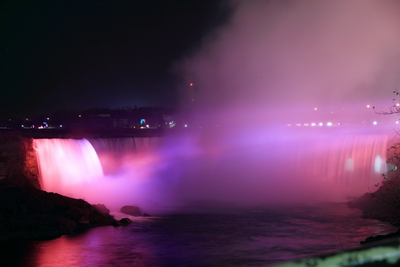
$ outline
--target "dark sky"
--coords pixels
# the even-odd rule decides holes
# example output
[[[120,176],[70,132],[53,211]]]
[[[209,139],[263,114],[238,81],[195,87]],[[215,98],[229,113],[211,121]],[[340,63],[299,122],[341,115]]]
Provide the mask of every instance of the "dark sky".
[[[0,57],[1,61],[0,82],[1,95],[0,100],[0,111],[2,115],[15,114],[28,115],[34,113],[50,112],[57,109],[66,108],[77,110],[95,107],[105,107],[116,108],[130,105],[174,107],[178,103],[177,80],[171,69],[173,64],[198,48],[205,35],[224,21],[228,13],[227,9],[222,0],[199,0],[195,1],[179,0],[108,0],[33,1],[14,0],[3,3],[0,7]]]

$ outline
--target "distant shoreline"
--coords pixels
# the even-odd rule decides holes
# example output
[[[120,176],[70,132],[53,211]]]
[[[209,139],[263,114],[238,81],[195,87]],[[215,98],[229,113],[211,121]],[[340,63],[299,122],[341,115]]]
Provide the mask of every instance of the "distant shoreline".
[[[24,138],[34,138],[38,139],[47,138],[69,138],[73,139],[92,138],[112,138],[135,137],[157,137],[162,136],[165,130],[161,129],[85,129],[81,130],[61,129],[25,129],[21,130],[11,129],[0,129],[0,135],[5,134],[11,135],[11,134],[23,137]]]

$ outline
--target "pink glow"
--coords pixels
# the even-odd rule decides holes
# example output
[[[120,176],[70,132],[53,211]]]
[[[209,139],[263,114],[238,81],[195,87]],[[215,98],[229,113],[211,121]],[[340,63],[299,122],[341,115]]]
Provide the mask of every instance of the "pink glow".
[[[349,135],[332,132],[308,132],[305,136],[302,132],[283,129],[279,135],[268,133],[261,135],[254,134],[251,139],[232,136],[223,140],[215,134],[210,139],[188,134],[161,139],[157,138],[94,139],[90,141],[98,153],[92,153],[93,148],[87,140],[38,139],[34,143],[39,158],[42,184],[46,190],[59,193],[73,197],[85,199],[92,203],[102,203],[115,210],[124,205],[138,205],[147,213],[160,213],[178,209],[191,209],[195,206],[212,203],[216,207],[220,205],[237,205],[241,206],[280,203],[344,200],[349,196],[361,195],[380,180],[386,166],[384,162],[386,156],[387,136],[367,134]],[[101,162],[102,166],[108,166],[108,174],[89,177],[85,172],[93,162]],[[56,154],[66,154],[70,155],[57,162]],[[79,158],[80,164],[76,164],[75,158]],[[67,171],[74,167],[74,172]],[[71,151],[66,153],[59,151]]]
[[[371,107],[377,107],[378,111],[391,107],[392,92],[400,85],[400,3],[396,1],[363,0],[345,1],[240,1],[230,1],[232,13],[228,21],[205,38],[202,47],[175,65],[176,73],[182,77],[182,105],[185,110],[185,121],[192,129],[201,127],[201,131],[192,136],[194,143],[211,156],[199,159],[199,163],[194,167],[203,181],[193,185],[185,179],[187,186],[197,188],[198,194],[192,192],[197,190],[186,190],[192,196],[224,199],[223,195],[228,196],[236,195],[239,203],[245,200],[254,203],[307,200],[314,198],[362,194],[372,187],[371,181],[380,181],[379,171],[385,172],[384,163],[388,136],[393,136],[398,117],[376,115]],[[192,104],[187,87],[188,82],[196,83],[197,101]]]
[[[233,11],[227,23],[214,31],[205,39],[201,48],[175,65],[175,69],[182,79],[182,117],[187,128],[181,135],[169,136],[152,146],[154,139],[140,139],[148,145],[138,146],[135,138],[127,140],[90,140],[106,175],[99,178],[70,178],[82,181],[82,189],[75,185],[66,192],[77,195],[80,191],[85,198],[111,205],[138,205],[150,210],[183,207],[206,202],[241,205],[324,200],[343,200],[346,196],[363,194],[380,180],[381,172],[385,171],[386,148],[397,118],[376,115],[370,107],[374,106],[381,111],[391,105],[392,92],[400,85],[400,2],[380,0],[296,1],[231,1]],[[47,182],[61,184],[57,177],[66,177],[57,173],[61,168],[41,159],[42,168],[54,169],[54,173],[48,171],[58,182]],[[187,87],[195,83],[196,101],[192,101],[194,92]],[[45,140],[36,140],[35,144],[39,150]]]
[[[94,204],[102,203],[113,209],[117,210],[124,205],[138,205],[148,207],[143,202],[150,189],[155,186],[155,181],[151,179],[159,166],[158,157],[154,152],[152,146],[157,146],[158,138],[128,138],[124,139],[95,139],[90,142],[85,139],[78,140],[66,139],[34,139],[34,147],[37,151],[42,187],[46,191],[59,193],[71,197],[84,199]]]
[[[392,91],[399,87],[400,55],[400,3],[396,1],[363,0],[345,1],[231,1],[233,12],[228,22],[216,30],[205,39],[202,48],[190,55],[176,65],[177,74],[185,81],[182,85],[182,105],[201,114],[195,114],[198,121],[206,111],[210,112],[202,121],[214,120],[225,125],[247,120],[250,124],[285,123],[312,123],[311,119],[327,119],[341,117],[352,123],[361,123],[366,116],[370,121],[374,114],[372,110],[365,108],[367,104],[374,106],[381,110],[386,106],[391,104]],[[187,82],[196,84],[196,107],[188,100]]]
[[[34,140],[34,146],[37,152],[39,163],[42,168],[40,168],[40,173],[41,177],[52,177],[52,179],[43,180],[41,185],[45,191],[58,192],[63,188],[71,189],[82,184],[88,184],[98,180],[103,176],[103,173],[101,165],[95,151],[90,143],[86,139],[79,140],[57,139],[41,139],[39,140]],[[73,192],[70,192],[66,195],[69,195]]]

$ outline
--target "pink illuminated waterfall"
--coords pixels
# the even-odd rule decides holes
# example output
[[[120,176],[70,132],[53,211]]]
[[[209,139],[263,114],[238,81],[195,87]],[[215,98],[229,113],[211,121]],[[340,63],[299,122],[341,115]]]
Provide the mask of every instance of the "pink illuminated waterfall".
[[[71,190],[75,187],[86,183],[90,183],[97,180],[103,176],[103,172],[101,164],[94,148],[86,139],[77,140],[69,139],[38,139],[34,141],[34,146],[37,152],[38,161],[40,168],[40,174],[42,178],[41,185],[44,190],[54,192],[60,192],[68,194],[65,190]]]
[[[154,172],[158,167],[157,157],[154,151],[158,145],[160,138],[135,138],[93,139],[35,139],[33,145],[37,153],[41,187],[46,191],[53,192],[76,198],[81,198],[93,203],[102,203],[116,209],[128,204],[146,206],[142,199],[148,199],[143,195],[152,194],[150,189],[155,187]]]
[[[387,153],[388,137],[384,135],[336,135],[334,136],[327,135],[311,138],[307,142],[303,142],[299,151],[300,154],[296,169],[299,176],[309,177],[313,180],[318,180],[330,185],[332,190],[338,190],[349,195],[366,193],[369,189],[374,190],[373,184],[378,184],[381,180],[381,175],[387,171],[386,154]],[[304,150],[311,150],[313,153],[304,153]]]
[[[215,135],[200,138],[195,135],[185,135],[175,138],[167,137],[129,138],[79,139],[38,139],[34,141],[40,168],[41,184],[44,190],[108,205],[117,208],[123,205],[139,205],[149,211],[190,206],[194,202],[213,202],[246,205],[265,204],[279,202],[327,200],[342,200],[346,197],[360,195],[366,192],[381,180],[381,174],[386,171],[386,152],[388,140],[386,135],[363,134],[303,133],[286,131],[279,134],[254,135],[250,138],[246,136],[233,136],[215,140]]]

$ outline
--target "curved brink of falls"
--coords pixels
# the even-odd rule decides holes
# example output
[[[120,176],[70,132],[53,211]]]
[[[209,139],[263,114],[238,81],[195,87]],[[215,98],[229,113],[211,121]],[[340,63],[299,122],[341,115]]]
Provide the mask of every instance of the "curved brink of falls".
[[[164,138],[126,138],[82,140],[64,139],[35,139],[34,143],[40,168],[41,184],[44,190],[86,200],[94,204],[103,203],[114,209],[118,209],[123,205],[137,205],[143,208],[145,212],[163,212],[170,209],[191,208],[197,205],[259,205],[292,202],[343,200],[347,197],[361,195],[380,181],[382,173],[386,171],[386,158],[387,136],[379,134],[323,134],[310,132],[305,135],[297,133],[286,132],[282,134],[255,136],[251,138],[217,139],[188,135]]]

